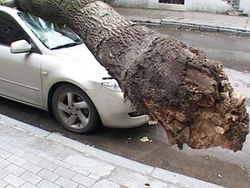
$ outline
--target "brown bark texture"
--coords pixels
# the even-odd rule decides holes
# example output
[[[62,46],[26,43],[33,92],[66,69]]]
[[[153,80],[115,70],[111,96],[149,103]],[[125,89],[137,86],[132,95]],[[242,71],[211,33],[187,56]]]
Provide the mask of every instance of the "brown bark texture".
[[[139,113],[148,113],[152,119],[161,122],[167,133],[171,145],[177,144],[180,150],[186,142],[190,147],[198,149],[220,146],[235,151],[242,149],[245,140],[249,129],[249,118],[244,104],[245,98],[241,95],[233,91],[227,77],[223,71],[222,64],[216,61],[207,59],[205,54],[201,51],[188,46],[177,40],[169,36],[157,33],[143,26],[139,26],[119,15],[113,8],[101,1],[87,0],[16,0],[18,8],[36,15],[53,22],[66,24],[83,38],[86,44],[98,60],[119,83],[125,95],[132,103]]]

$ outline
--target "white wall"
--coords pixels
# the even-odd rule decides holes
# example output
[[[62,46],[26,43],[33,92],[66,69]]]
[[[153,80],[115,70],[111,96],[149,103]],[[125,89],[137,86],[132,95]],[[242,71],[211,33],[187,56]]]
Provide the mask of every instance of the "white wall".
[[[110,0],[113,5],[124,7],[128,7],[143,8],[152,8],[161,9],[174,10],[178,10],[185,11],[185,6],[183,5],[174,5],[170,4],[158,3],[158,0]]]
[[[232,9],[231,5],[229,5],[228,6],[227,1],[219,0],[186,0],[185,2],[186,10],[195,11],[201,11],[217,13],[225,13],[229,10]]]
[[[135,7],[150,8],[148,7],[150,3],[151,4],[153,0],[110,0],[111,2],[111,4],[120,6],[125,7]]]
[[[145,8],[152,8],[163,9],[172,10],[191,11],[201,11],[217,13],[225,13],[226,11],[231,9],[231,6],[226,3],[228,2],[221,0],[185,0],[185,5],[176,5],[172,4],[158,3],[158,0],[110,0],[113,5],[125,7]]]

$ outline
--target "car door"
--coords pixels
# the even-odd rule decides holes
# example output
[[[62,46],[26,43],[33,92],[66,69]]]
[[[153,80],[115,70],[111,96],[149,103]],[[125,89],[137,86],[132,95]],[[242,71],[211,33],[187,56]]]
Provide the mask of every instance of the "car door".
[[[0,11],[0,94],[9,98],[11,98],[35,105],[42,106],[41,87],[41,81],[40,70],[42,59],[42,54],[35,52],[21,53],[15,54],[11,53],[10,48],[11,43],[20,40],[25,40],[34,46],[30,38],[27,34],[17,22],[13,17],[5,12]]]

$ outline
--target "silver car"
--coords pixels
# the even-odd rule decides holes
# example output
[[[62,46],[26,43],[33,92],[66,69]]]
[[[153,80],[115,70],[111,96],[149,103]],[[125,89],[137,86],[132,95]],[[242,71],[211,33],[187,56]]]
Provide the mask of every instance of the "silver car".
[[[71,30],[66,27],[47,22],[35,16],[10,8],[0,6],[0,96],[46,110],[55,116],[62,126],[71,131],[79,133],[90,133],[102,124],[107,127],[124,128],[136,127],[145,124],[148,120],[148,116],[136,114],[129,101],[125,100],[117,82],[108,75],[107,71],[98,62],[85,45],[80,37]]]

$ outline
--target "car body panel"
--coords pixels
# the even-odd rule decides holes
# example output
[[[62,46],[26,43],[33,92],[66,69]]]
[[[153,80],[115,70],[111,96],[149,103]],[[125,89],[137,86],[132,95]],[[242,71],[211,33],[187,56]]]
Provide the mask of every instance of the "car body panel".
[[[41,86],[40,70],[42,59],[41,54],[32,53],[32,54],[23,53],[19,54],[12,54],[9,47],[4,46],[0,46],[1,55],[1,59],[0,66],[1,66],[0,73],[0,91],[3,95],[7,95],[13,98],[17,98],[23,101],[34,104],[40,106],[42,105]]]
[[[44,46],[40,40],[35,35],[18,15],[18,11],[13,9],[0,6],[0,11],[7,13],[14,18],[19,25],[20,25],[30,38],[29,41],[33,47],[33,51],[31,52],[15,54],[11,53],[9,46],[0,45],[0,95],[23,103],[38,107],[45,110],[49,110],[49,94],[54,85],[61,83],[69,83],[78,87],[87,94],[94,104],[100,116],[103,125],[108,127],[125,128],[135,127],[145,124],[149,118],[145,115],[130,118],[129,113],[135,111],[128,100],[124,101],[123,93],[108,89],[103,86],[104,78],[110,77],[110,76],[104,67],[100,65],[100,64],[84,44],[55,50],[50,50]]]

